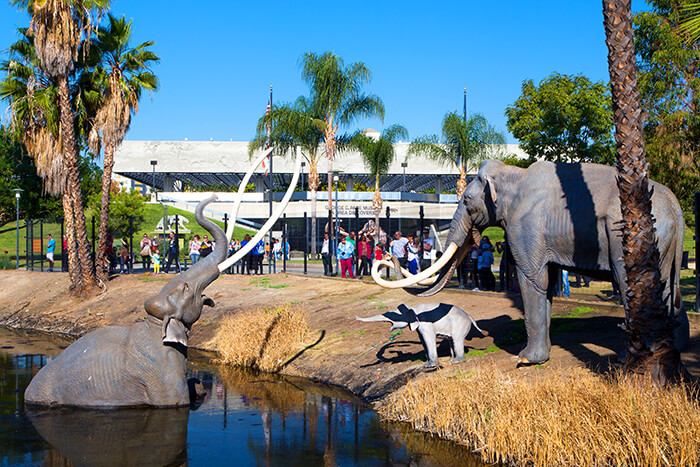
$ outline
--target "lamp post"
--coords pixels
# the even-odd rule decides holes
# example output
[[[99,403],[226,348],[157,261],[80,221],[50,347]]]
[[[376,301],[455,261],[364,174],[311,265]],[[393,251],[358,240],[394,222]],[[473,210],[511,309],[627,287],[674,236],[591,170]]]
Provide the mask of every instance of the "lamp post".
[[[157,202],[157,195],[155,183],[155,171],[157,163],[157,160],[151,160],[150,163],[152,166],[152,190],[155,195],[156,200]]]
[[[339,176],[334,174],[333,180],[335,185],[335,242],[336,256],[335,254],[336,260],[336,274],[339,269],[339,259],[337,255],[338,239],[339,234],[338,215],[339,214],[338,209],[338,186]]]
[[[407,162],[403,162],[402,161],[401,166],[403,170],[403,185],[402,192],[405,192],[406,190],[406,174]]]
[[[19,269],[19,202],[23,189],[18,188],[11,190],[15,192],[16,202],[16,269]]]
[[[408,164],[405,161],[401,163],[401,166],[403,170],[402,191],[400,200],[402,200],[403,195],[406,191],[406,169]],[[400,213],[399,215],[399,229],[401,232],[402,228],[402,217]]]

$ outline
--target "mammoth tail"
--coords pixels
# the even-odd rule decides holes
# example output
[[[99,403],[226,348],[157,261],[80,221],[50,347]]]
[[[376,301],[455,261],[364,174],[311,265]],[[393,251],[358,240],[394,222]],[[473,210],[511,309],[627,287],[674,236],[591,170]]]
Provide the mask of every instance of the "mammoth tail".
[[[474,327],[484,336],[489,336],[489,334],[488,332],[483,330],[480,328],[479,327],[474,319],[470,316],[469,317]]]

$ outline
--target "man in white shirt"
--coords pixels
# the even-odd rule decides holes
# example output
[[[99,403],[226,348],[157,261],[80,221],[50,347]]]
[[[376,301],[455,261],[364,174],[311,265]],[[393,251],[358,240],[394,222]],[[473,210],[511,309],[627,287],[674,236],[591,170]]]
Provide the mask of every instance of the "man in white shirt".
[[[325,233],[323,243],[321,249],[321,254],[324,270],[324,275],[328,276],[332,274],[332,268],[330,251],[330,242],[328,233]]]
[[[394,239],[390,244],[391,250],[392,255],[397,258],[401,267],[405,268],[407,267],[406,248],[408,241],[406,238],[402,237],[402,233],[398,230],[395,234]]]

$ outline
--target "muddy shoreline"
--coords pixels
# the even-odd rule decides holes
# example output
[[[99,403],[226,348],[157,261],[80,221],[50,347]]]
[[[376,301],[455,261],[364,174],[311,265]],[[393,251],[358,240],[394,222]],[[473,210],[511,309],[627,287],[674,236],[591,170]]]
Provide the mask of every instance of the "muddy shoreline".
[[[466,363],[455,366],[449,364],[449,347],[446,341],[438,348],[444,372],[456,368],[471,371],[487,360],[506,371],[527,372],[515,368],[514,359],[523,344],[521,304],[518,299],[498,293],[468,292],[448,289],[432,300],[414,297],[400,290],[386,290],[368,282],[278,274],[269,276],[221,276],[205,292],[217,302],[214,308],[205,307],[201,319],[192,327],[190,346],[209,351],[215,350],[209,345],[222,316],[256,307],[272,307],[287,303],[302,307],[307,312],[310,334],[308,347],[292,358],[282,373],[342,387],[371,402],[384,396],[412,378],[423,374],[424,353],[416,333],[407,330],[392,338],[385,323],[360,323],[353,317],[379,314],[390,310],[402,303],[411,304],[439,301],[458,305],[473,316],[491,335],[485,338],[473,329],[466,343],[466,349],[472,352]],[[77,301],[68,296],[68,278],[66,274],[17,271],[0,271],[0,283],[8,285],[0,288],[0,326],[68,335],[75,338],[105,325],[129,325],[144,318],[143,301],[156,293],[172,275],[134,275],[116,276],[109,283],[108,291],[85,301]],[[566,323],[559,337],[553,336],[552,362],[559,366],[584,365],[607,366],[622,348],[623,336],[617,325],[624,315],[620,307],[600,306],[595,309],[570,302],[555,305],[555,313],[571,316],[571,309],[587,310],[581,323]],[[567,336],[577,332],[586,344],[586,358],[581,357],[581,343],[569,344]]]

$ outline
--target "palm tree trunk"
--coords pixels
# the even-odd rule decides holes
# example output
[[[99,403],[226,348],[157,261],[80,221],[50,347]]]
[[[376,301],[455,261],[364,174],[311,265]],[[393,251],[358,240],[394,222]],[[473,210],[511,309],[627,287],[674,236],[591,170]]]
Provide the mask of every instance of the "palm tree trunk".
[[[58,91],[60,114],[61,130],[63,139],[65,155],[64,161],[67,180],[64,196],[67,196],[72,206],[72,217],[74,221],[74,229],[76,237],[74,242],[69,242],[69,250],[77,248],[77,254],[80,265],[80,273],[82,277],[82,283],[76,283],[74,289],[81,294],[85,287],[95,284],[95,279],[86,227],[80,183],[78,153],[73,123],[73,114],[70,101],[67,75],[60,75],[58,79]],[[70,217],[66,212],[66,217]]]
[[[375,246],[378,242],[380,237],[380,230],[379,218],[382,206],[382,200],[379,189],[379,174],[375,174],[375,190],[373,198],[373,205],[375,212],[375,229],[374,238]]]
[[[318,253],[317,246],[317,199],[317,191],[319,184],[319,178],[317,165],[318,161],[315,152],[310,154],[309,159],[309,175],[308,184],[311,194],[311,230],[312,240],[311,244],[314,257]]]
[[[64,214],[64,218],[66,241],[68,251],[67,255],[68,261],[68,269],[70,281],[70,290],[74,293],[78,295],[82,294],[85,286],[82,276],[80,263],[78,259],[78,252],[76,246],[75,224],[73,206],[70,196],[64,192],[62,199]]]
[[[114,143],[106,143],[104,150],[104,165],[101,183],[101,206],[99,236],[97,254],[97,275],[105,284],[108,279],[109,271],[109,260],[106,249],[107,247],[107,237],[111,191],[111,180],[114,163]]]
[[[459,167],[460,172],[460,176],[457,182],[456,187],[456,192],[458,199],[460,199],[466,189],[467,184],[466,179],[466,169],[463,165]]]
[[[652,375],[662,383],[678,375],[681,370],[680,353],[674,347],[674,321],[664,306],[662,295],[663,290],[659,268],[659,253],[654,231],[643,132],[642,113],[637,83],[631,12],[631,0],[603,0],[604,19],[613,105],[613,117],[616,129],[618,182],[623,222],[622,229],[623,256],[627,278],[626,309],[626,329],[630,342],[625,363],[625,371]]]

